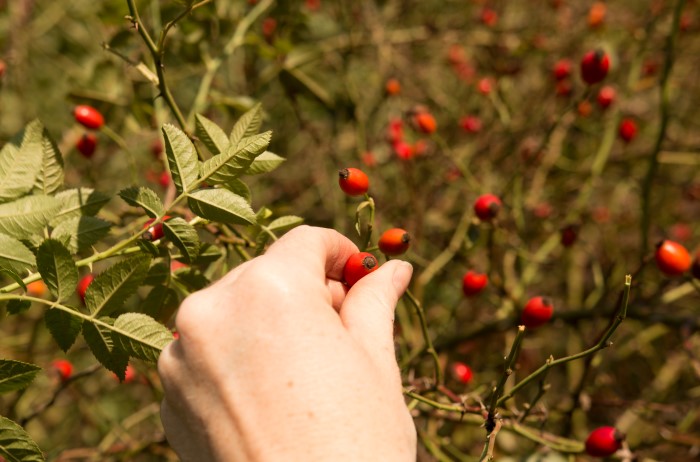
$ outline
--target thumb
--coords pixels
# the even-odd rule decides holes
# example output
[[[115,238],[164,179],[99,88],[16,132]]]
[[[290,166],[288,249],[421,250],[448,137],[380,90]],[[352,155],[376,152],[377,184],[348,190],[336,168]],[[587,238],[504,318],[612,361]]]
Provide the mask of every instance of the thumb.
[[[410,281],[413,269],[409,263],[398,260],[391,260],[383,265],[377,270],[364,277],[349,290],[342,305],[339,313],[344,326],[349,332],[377,362],[382,369],[389,368],[393,371],[397,368],[394,348],[393,335],[394,312],[399,298],[403,295]]]

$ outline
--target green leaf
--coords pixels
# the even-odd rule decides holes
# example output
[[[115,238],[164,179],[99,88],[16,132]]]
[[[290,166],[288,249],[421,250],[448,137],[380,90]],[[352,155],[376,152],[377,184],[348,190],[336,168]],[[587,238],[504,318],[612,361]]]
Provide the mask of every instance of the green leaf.
[[[154,218],[165,215],[164,207],[160,198],[153,190],[145,187],[135,187],[126,188],[119,192],[119,196],[130,205],[143,208],[148,216]]]
[[[196,114],[195,119],[196,123],[195,128],[195,134],[204,144],[211,153],[215,155],[224,151],[229,146],[229,140],[225,133],[217,124],[200,114]]]
[[[31,383],[41,368],[35,365],[13,360],[0,359],[0,394],[23,389]]]
[[[166,156],[173,181],[176,186],[178,193],[186,192],[190,191],[191,185],[197,180],[198,174],[198,157],[194,145],[183,131],[171,124],[165,124],[162,129],[164,135]]]
[[[148,254],[155,258],[159,256],[160,254],[158,247],[150,241],[143,239],[139,239],[136,243],[144,253]]]
[[[129,357],[127,353],[114,345],[111,326],[115,320],[109,318],[99,318],[102,322],[110,325],[109,329],[108,327],[85,320],[82,327],[83,336],[88,346],[95,357],[104,367],[113,372],[123,381]]]
[[[54,196],[61,205],[61,208],[56,217],[50,221],[50,226],[55,226],[59,223],[69,218],[77,217],[82,215],[89,216],[95,216],[103,206],[110,200],[109,196],[89,188],[81,187],[60,192]]]
[[[222,185],[226,189],[231,191],[242,197],[250,204],[252,200],[252,195],[250,190],[244,182],[239,179],[233,179],[233,180]]]
[[[245,199],[234,193],[225,189],[203,189],[191,193],[188,197],[188,204],[191,210],[200,217],[214,221],[225,223],[242,224],[255,224],[256,220],[255,215],[252,209]]]
[[[147,274],[151,259],[150,256],[142,254],[119,262],[109,268],[104,272],[98,275],[88,287],[85,296],[85,303],[93,317],[101,315],[107,315],[122,307],[128,297],[134,294]]]
[[[241,141],[237,148],[232,144],[223,153],[213,157],[201,164],[200,171],[200,178],[210,184],[214,185],[218,184],[229,183],[247,170],[256,157],[263,153],[269,144],[271,139],[271,132],[269,131],[246,138]]]
[[[235,149],[239,147],[239,143],[245,138],[257,134],[260,128],[262,121],[262,115],[261,104],[258,103],[241,116],[234,126],[229,137],[229,142]]]
[[[23,132],[21,146],[11,142],[6,144],[0,152],[0,202],[6,202],[23,196],[33,188],[38,171],[42,164],[43,157],[42,144],[43,125],[37,119],[27,125]]]
[[[74,253],[88,248],[99,241],[109,233],[111,223],[98,218],[90,216],[79,216],[63,221],[57,225],[51,233],[51,237],[66,243],[69,250]]]
[[[127,313],[118,317],[115,322],[113,336],[115,343],[132,357],[155,363],[158,359],[159,354],[165,346],[173,340],[173,335],[167,328],[149,316],[141,313]]]
[[[0,273],[4,273],[5,274],[16,282],[25,292],[27,291],[27,287],[26,285],[20,276],[16,272],[9,268],[3,267],[0,266]]]
[[[52,239],[48,239],[42,243],[37,252],[37,264],[38,270],[52,294],[60,301],[67,299],[73,294],[78,283],[78,271],[74,261],[68,249],[59,242]]]
[[[196,257],[192,263],[195,264],[209,264],[217,260],[222,257],[222,253],[220,249],[217,245],[206,243],[200,243],[199,251]],[[181,254],[176,254],[171,256],[172,258],[179,261],[186,262],[185,257]]]
[[[21,426],[11,420],[4,417],[0,416],[0,455],[8,462],[41,462],[45,461],[42,451]]]
[[[201,272],[194,268],[190,268],[177,271],[171,274],[173,278],[191,293],[202,289],[211,283]]]
[[[290,215],[278,218],[272,221],[267,227],[269,229],[274,232],[283,232],[291,229],[304,223],[304,219],[297,216]]]
[[[255,159],[245,173],[247,175],[256,175],[271,172],[280,166],[286,159],[269,151],[265,151],[257,157]]]
[[[165,283],[170,275],[170,271],[168,265],[163,262],[159,262],[152,265],[149,269],[142,283],[144,285],[151,285],[153,286]]]
[[[42,162],[35,181],[33,191],[36,194],[40,194],[51,195],[63,187],[64,177],[64,167],[62,155],[55,141],[45,128],[42,134]]]
[[[44,321],[49,331],[60,348],[65,352],[72,346],[80,332],[82,320],[78,317],[67,312],[56,308],[48,309],[44,314]]]
[[[9,269],[17,273],[21,273],[30,268],[35,267],[36,263],[34,254],[20,241],[4,234],[0,234],[0,265]]]
[[[21,239],[31,235],[40,233],[49,222],[58,212],[60,208],[60,204],[54,197],[41,195],[34,195],[25,197],[8,203],[0,204],[0,233]]]
[[[163,222],[163,231],[166,236],[180,251],[185,259],[185,262],[190,263],[195,259],[198,253],[199,245],[199,237],[195,228],[180,217],[175,217]]]
[[[26,311],[31,307],[31,302],[28,300],[12,299],[8,301],[6,309],[9,315],[16,315],[22,313]]]
[[[140,306],[140,311],[149,316],[163,323],[167,323],[174,313],[179,304],[177,293],[172,289],[166,286],[158,285],[153,288],[142,302]]]

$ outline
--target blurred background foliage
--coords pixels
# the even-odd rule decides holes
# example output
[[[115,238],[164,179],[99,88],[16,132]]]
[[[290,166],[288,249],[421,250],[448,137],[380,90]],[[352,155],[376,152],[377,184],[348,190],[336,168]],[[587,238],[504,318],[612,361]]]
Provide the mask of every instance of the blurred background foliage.
[[[636,273],[630,317],[616,333],[613,348],[548,374],[550,387],[533,416],[545,431],[581,440],[594,425],[615,424],[624,431],[639,460],[692,460],[700,450],[700,348],[697,283],[665,277],[649,262],[655,240],[671,238],[694,250],[700,243],[700,161],[698,67],[700,17],[696,1],[686,1],[675,46],[668,45],[675,2],[656,0],[608,1],[602,21],[590,18],[594,1],[542,0],[397,0],[257,2],[211,1],[180,21],[168,36],[164,59],[166,80],[192,131],[195,111],[204,114],[228,130],[239,115],[259,100],[264,105],[265,128],[275,131],[270,149],[288,160],[277,172],[251,180],[254,209],[266,205],[280,215],[293,212],[311,224],[332,227],[353,238],[355,200],[345,198],[337,187],[337,168],[356,166],[368,172],[377,209],[376,231],[399,225],[414,236],[407,258],[416,268],[413,289],[426,307],[430,329],[446,369],[453,360],[466,361],[476,374],[469,386],[450,378],[447,386],[474,401],[485,400],[498,377],[525,299],[547,294],[555,303],[555,323],[528,334],[515,376],[522,379],[552,355],[559,358],[590,346],[607,324],[627,273]],[[4,143],[37,116],[59,142],[65,158],[67,186],[89,186],[111,194],[134,182],[167,193],[157,182],[165,164],[157,155],[161,124],[175,119],[150,79],[154,71],[150,55],[129,20],[126,0],[0,0],[0,57],[6,65],[0,81],[0,142]],[[141,380],[118,386],[104,369],[90,373],[91,380],[76,381],[49,410],[28,424],[28,432],[58,460],[173,460],[159,428],[156,373],[138,365]],[[447,460],[468,460],[482,450],[484,429],[416,410],[424,444],[440,446]],[[30,311],[15,324],[3,323],[0,351],[48,365],[59,353],[40,323],[41,317]],[[73,120],[71,110],[79,102],[94,105],[105,115],[108,127],[125,141],[123,146],[102,131],[95,158],[83,159],[73,147],[83,131]],[[599,85],[589,90],[578,76],[578,62],[585,52],[598,47],[610,54],[613,66],[604,83],[617,89],[616,101],[605,111],[595,102]],[[568,460],[505,431],[498,436],[497,453],[530,460]],[[135,1],[152,36],[184,9],[183,1]],[[405,360],[421,342],[419,326],[403,303],[398,309],[398,358]],[[470,210],[475,197],[487,191],[501,196],[506,206],[494,227],[479,222]],[[464,299],[460,278],[468,268],[488,273],[493,284],[477,299]],[[667,85],[671,112],[660,149],[655,146],[662,122],[660,92],[667,57],[676,59]],[[560,95],[551,69],[560,58],[572,61],[571,95]],[[648,242],[643,242],[644,179],[653,155],[660,161],[650,189]],[[387,136],[391,121],[402,121],[403,138],[414,151],[409,160],[398,157]],[[421,105],[437,119],[437,132],[427,135],[412,127],[410,113]],[[37,406],[56,384],[47,376],[27,394],[20,416]],[[403,363],[407,386],[432,375],[429,359]],[[235,28],[254,7],[261,12],[232,53]],[[617,137],[622,117],[630,117],[639,125],[638,137],[627,143]],[[92,368],[90,357],[80,350],[68,354],[81,370]],[[483,128],[473,134],[461,126],[464,116],[477,116]],[[562,246],[560,232],[570,225],[577,235],[573,246]],[[515,410],[537,393],[532,386],[509,405]],[[393,78],[401,85],[398,94],[387,94],[386,83]],[[112,200],[109,209],[118,222],[123,206]],[[133,176],[126,151],[133,153],[139,175]]]

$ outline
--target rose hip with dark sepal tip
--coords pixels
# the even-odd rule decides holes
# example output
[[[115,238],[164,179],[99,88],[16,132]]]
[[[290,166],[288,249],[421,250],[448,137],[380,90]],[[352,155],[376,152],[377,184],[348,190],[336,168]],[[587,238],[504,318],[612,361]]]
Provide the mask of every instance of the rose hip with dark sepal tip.
[[[490,221],[496,217],[501,208],[502,204],[500,198],[492,194],[484,194],[477,198],[474,204],[474,209],[477,217],[484,221]]]
[[[350,288],[363,277],[379,268],[379,263],[373,254],[366,252],[360,252],[348,258],[343,270],[343,279]]]
[[[142,234],[142,238],[146,240],[153,241],[160,239],[164,236],[163,226],[162,222],[152,225],[156,218],[151,218],[145,223],[143,227],[146,231]],[[168,220],[172,216],[165,215],[162,221]]]
[[[406,230],[399,228],[393,228],[384,232],[379,239],[378,246],[381,252],[386,255],[389,256],[399,255],[404,253],[408,250],[411,240],[410,235]]]
[[[601,82],[607,75],[609,70],[610,62],[608,55],[602,49],[597,49],[586,53],[583,57],[580,64],[581,79],[589,85],[592,85]]]
[[[367,192],[369,185],[369,180],[366,174],[357,168],[344,168],[339,171],[339,186],[348,196],[357,196],[365,194]]]
[[[553,312],[553,305],[549,299],[541,296],[537,296],[530,299],[523,308],[521,319],[522,324],[529,328],[537,328],[547,323],[551,319]]]
[[[585,449],[587,454],[594,457],[609,457],[620,449],[625,436],[619,432],[614,427],[606,426],[594,429],[589,435],[585,442]]]

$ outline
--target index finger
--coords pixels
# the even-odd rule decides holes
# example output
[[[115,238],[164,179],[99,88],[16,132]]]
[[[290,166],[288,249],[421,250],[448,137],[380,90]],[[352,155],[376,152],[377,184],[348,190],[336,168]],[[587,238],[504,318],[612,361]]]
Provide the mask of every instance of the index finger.
[[[319,276],[340,281],[342,278],[344,266],[348,258],[359,250],[355,244],[346,237],[332,229],[304,225],[291,230],[271,246],[264,255],[268,257],[279,258],[307,271],[311,272]]]

